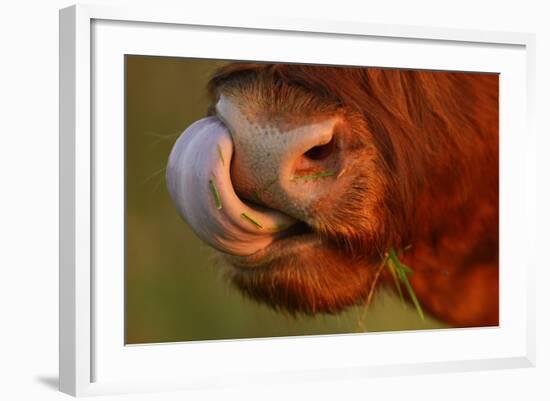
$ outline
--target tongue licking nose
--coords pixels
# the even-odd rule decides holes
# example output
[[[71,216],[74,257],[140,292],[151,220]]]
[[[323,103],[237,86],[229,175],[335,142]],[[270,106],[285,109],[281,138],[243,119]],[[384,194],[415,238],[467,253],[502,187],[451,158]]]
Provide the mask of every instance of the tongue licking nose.
[[[280,212],[262,207],[239,199],[233,188],[230,175],[230,168],[233,152],[233,142],[226,127],[216,117],[208,117],[194,123],[179,137],[170,154],[167,169],[167,182],[170,195],[178,211],[199,237],[220,251],[234,255],[245,256],[250,255],[266,247],[274,240],[277,233],[296,223],[294,219]]]

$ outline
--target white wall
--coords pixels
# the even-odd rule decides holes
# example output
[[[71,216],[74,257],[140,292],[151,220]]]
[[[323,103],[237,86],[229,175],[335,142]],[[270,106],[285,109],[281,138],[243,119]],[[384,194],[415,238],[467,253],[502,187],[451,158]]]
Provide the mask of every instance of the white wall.
[[[69,1],[26,0],[3,2],[0,11],[0,267],[0,384],[0,398],[8,400],[45,400],[66,398],[54,390],[57,378],[57,344],[58,178],[58,34],[57,10],[73,3]],[[550,282],[550,266],[544,254],[550,239],[544,227],[550,227],[548,208],[542,212],[543,205],[549,205],[550,160],[544,153],[550,149],[548,116],[549,108],[550,37],[549,16],[544,1],[518,1],[507,4],[503,1],[464,0],[455,2],[414,0],[392,1],[311,1],[286,0],[245,2],[237,0],[207,0],[203,1],[156,1],[155,5],[182,4],[191,12],[198,7],[225,14],[246,12],[251,7],[261,7],[264,14],[330,19],[357,19],[371,22],[529,32],[537,33],[537,116],[539,178],[538,211],[540,224],[538,230],[538,248],[541,252],[537,276],[538,367],[533,369],[366,380],[360,383],[342,382],[267,389],[263,388],[233,389],[224,393],[212,392],[189,395],[193,399],[298,399],[302,398],[341,399],[392,398],[461,400],[466,399],[550,399],[547,382],[550,377],[548,290],[545,284]],[[128,399],[181,399],[183,394],[133,395]],[[119,5],[131,1],[95,1]]]

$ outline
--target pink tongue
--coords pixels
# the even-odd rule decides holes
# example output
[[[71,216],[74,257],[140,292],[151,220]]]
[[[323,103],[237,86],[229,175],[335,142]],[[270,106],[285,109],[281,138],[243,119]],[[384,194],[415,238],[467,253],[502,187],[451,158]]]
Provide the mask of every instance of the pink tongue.
[[[218,250],[234,255],[245,256],[253,254],[269,245],[274,239],[277,233],[293,225],[297,221],[286,215],[274,210],[247,203],[238,198],[234,191],[230,176],[230,165],[233,152],[233,143],[227,128],[216,117],[208,117],[194,123],[186,129],[176,142],[169,157],[166,175],[169,193],[180,215],[187,221],[198,236]]]

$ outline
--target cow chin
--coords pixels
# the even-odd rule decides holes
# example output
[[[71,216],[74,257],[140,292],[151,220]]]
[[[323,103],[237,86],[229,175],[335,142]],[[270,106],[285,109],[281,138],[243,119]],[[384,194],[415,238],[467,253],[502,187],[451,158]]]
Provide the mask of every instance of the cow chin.
[[[348,307],[366,300],[369,291],[371,276],[371,271],[365,261],[345,251],[335,243],[314,233],[307,232],[274,241],[271,245],[253,255],[244,257],[223,254],[223,258],[228,265],[227,274],[230,281],[244,294],[279,311],[287,312],[292,315],[299,314],[313,315],[317,313],[337,313]]]

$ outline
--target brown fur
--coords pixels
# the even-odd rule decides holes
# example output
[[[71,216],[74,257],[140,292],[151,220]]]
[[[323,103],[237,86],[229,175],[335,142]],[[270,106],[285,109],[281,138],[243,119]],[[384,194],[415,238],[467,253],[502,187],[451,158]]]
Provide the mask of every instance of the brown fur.
[[[295,124],[329,114],[341,114],[346,122],[338,128],[345,144],[346,157],[354,168],[344,172],[350,183],[345,192],[316,202],[314,221],[308,223],[323,241],[323,246],[311,247],[294,254],[271,255],[253,269],[240,267],[237,258],[228,258],[233,265],[229,276],[235,285],[252,298],[292,313],[337,312],[351,305],[365,302],[374,275],[386,251],[392,247],[399,249],[411,244],[411,250],[403,255],[403,261],[415,271],[409,279],[424,309],[455,327],[498,325],[498,74],[419,71],[393,69],[233,63],[218,71],[211,81],[210,88],[214,103],[221,93],[238,100],[256,119],[275,119],[286,124]],[[390,278],[383,274],[381,281],[388,283]]]

